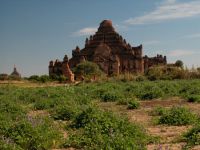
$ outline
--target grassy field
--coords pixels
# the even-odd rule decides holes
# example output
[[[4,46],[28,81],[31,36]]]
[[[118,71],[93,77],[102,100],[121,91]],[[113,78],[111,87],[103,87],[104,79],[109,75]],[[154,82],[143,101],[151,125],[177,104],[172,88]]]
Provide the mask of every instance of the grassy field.
[[[55,149],[53,150],[64,149],[125,149],[141,150],[146,149],[150,150],[159,149],[200,149],[200,120],[199,116],[200,112],[200,80],[176,80],[172,81],[142,81],[138,82],[134,81],[125,82],[119,81],[109,81],[90,83],[80,83],[75,85],[61,84],[38,84],[26,82],[12,83],[5,82],[0,84],[0,149],[4,150],[21,150],[25,149],[34,150]]]

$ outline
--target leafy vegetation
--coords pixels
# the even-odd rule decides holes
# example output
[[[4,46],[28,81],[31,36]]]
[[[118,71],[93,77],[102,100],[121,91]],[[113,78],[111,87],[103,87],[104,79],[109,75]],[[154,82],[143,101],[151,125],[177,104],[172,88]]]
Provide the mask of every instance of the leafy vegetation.
[[[189,102],[195,102],[199,103],[200,101],[200,95],[191,95],[187,96],[188,103]]]
[[[112,91],[108,91],[100,94],[100,99],[105,102],[110,102],[119,100],[121,98],[119,93],[111,92]]]
[[[67,81],[67,78],[65,76],[61,75],[50,75],[52,76],[44,75],[39,76],[37,75],[33,75],[28,78],[26,79],[33,82],[43,83],[52,82],[56,81],[60,83],[63,83]]]
[[[136,149],[134,150],[141,149],[145,149],[145,145],[150,141],[150,137],[144,132],[143,132],[142,128],[135,124],[133,124],[129,123],[126,119],[123,119],[118,116],[114,116],[112,113],[108,112],[104,112],[95,108],[96,107],[88,107],[79,114],[72,123],[74,128],[79,129],[78,134],[72,134],[69,138],[64,145],[66,147],[71,147],[89,149],[125,149]]]
[[[97,64],[96,64],[92,62],[86,61],[84,62],[83,62],[77,65],[73,70],[76,76],[81,76],[85,78],[92,79],[90,78],[95,78],[102,75],[102,72]]]
[[[184,147],[187,148],[197,145],[200,145],[200,123],[197,123],[195,126],[186,133],[183,135],[184,142],[187,142],[187,145]]]
[[[138,109],[140,107],[140,103],[136,100],[132,100],[128,102],[128,107],[126,108],[131,109]]]
[[[163,113],[159,119],[159,124],[176,125],[176,126],[183,125],[188,125],[194,123],[196,120],[197,122],[197,116],[189,111],[190,110],[184,107],[173,107],[167,111]]]
[[[182,61],[181,60],[177,60],[175,63],[175,66],[182,68],[183,68],[183,64],[184,65]]]
[[[48,149],[54,145],[56,139],[60,139],[60,134],[57,130],[53,125],[53,120],[52,120],[47,117],[40,118],[29,116],[27,112],[29,108],[24,108],[20,102],[20,100],[15,98],[16,91],[12,91],[14,90],[13,88],[10,96],[4,95],[8,92],[4,91],[5,89],[9,90],[7,88],[3,89],[1,88],[2,93],[5,93],[0,96],[0,141],[1,145],[0,148],[3,149],[11,149],[14,147],[17,149],[33,149],[31,150],[37,149],[39,150]],[[6,96],[8,98],[5,100]]]
[[[109,104],[104,102],[112,102],[112,104],[125,105],[124,108],[135,109],[142,107],[140,100],[151,100],[177,96],[184,98],[191,101],[198,102],[195,98],[200,94],[200,81],[198,80],[151,81],[145,80],[132,81],[128,82],[124,81],[117,81],[113,78],[108,80],[89,83],[82,82],[76,85],[71,85],[55,87],[38,87],[30,88],[16,87],[9,84],[1,85],[0,88],[0,149],[14,149],[18,150],[29,149],[47,149],[67,147],[72,147],[80,149],[145,149],[147,144],[153,141],[154,139],[148,135],[142,126],[138,125],[134,122],[130,123],[123,115],[123,117],[116,113],[106,111],[101,109],[98,103]],[[159,117],[159,124],[176,125],[181,125],[194,124],[197,120],[197,116],[190,112],[187,108],[181,107],[174,107],[170,109],[165,109],[161,107],[156,107],[150,114],[150,115]],[[67,132],[68,136],[63,140],[61,136],[61,132]],[[189,144],[189,135],[187,140],[187,137],[185,138]]]
[[[56,120],[69,120],[75,118],[78,113],[79,113],[79,109],[76,107],[71,107],[71,105],[69,104],[59,104],[61,105],[57,105],[55,108],[54,110],[53,108],[52,117]]]
[[[200,79],[200,71],[199,73],[198,69],[194,69],[194,68],[190,70],[186,69],[183,68],[183,64],[182,61],[178,60],[175,64],[176,65],[162,66],[156,66],[149,68],[149,69],[145,74],[145,75],[150,81],[161,80],[166,80],[183,79]]]

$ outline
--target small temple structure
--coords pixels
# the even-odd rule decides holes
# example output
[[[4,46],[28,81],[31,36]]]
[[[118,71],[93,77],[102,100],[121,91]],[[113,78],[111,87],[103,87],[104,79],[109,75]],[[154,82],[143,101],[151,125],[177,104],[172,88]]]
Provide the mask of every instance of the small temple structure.
[[[123,37],[116,32],[112,24],[112,20],[105,20],[101,22],[97,32],[85,40],[85,46],[82,50],[77,46],[72,52],[72,58],[68,60],[68,58],[65,54],[63,61],[55,60],[57,61],[50,61],[49,66],[49,75],[64,75],[70,78],[74,76],[70,69],[74,68],[80,63],[86,61],[90,61],[95,63],[99,65],[100,69],[101,69],[108,75],[116,75],[126,73],[143,73],[147,71],[151,66],[158,65],[167,65],[167,60],[166,56],[158,55],[154,57],[148,57],[147,55],[143,56],[143,45],[136,46],[132,46],[128,43],[126,41]]]
[[[14,77],[17,78],[21,78],[21,74],[17,71],[17,69],[15,65],[14,66],[13,72],[9,75]]]

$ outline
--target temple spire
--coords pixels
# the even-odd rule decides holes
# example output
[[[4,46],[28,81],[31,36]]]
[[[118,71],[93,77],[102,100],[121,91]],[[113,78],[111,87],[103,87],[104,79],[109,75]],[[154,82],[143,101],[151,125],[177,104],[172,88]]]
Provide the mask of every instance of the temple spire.
[[[14,63],[14,70],[13,68],[14,71],[12,72],[17,72],[16,65]]]
[[[10,74],[13,76],[17,77],[21,77],[20,73],[18,72],[15,64],[14,63],[14,68],[12,73]]]

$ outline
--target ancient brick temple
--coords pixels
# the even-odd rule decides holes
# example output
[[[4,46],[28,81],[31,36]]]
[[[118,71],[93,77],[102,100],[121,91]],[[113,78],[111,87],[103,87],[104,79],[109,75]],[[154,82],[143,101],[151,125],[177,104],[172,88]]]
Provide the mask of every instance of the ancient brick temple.
[[[101,22],[97,32],[92,36],[91,34],[90,39],[86,38],[85,43],[85,47],[81,50],[77,45],[76,49],[72,50],[72,58],[66,61],[66,55],[62,62],[57,60],[55,62],[51,61],[49,65],[49,75],[58,74],[65,74],[66,70],[70,69],[64,66],[63,65],[67,62],[70,68],[76,67],[80,63],[84,61],[89,61],[97,63],[104,72],[109,75],[113,74],[130,73],[143,73],[148,70],[148,68],[154,65],[164,65],[167,63],[166,56],[158,55],[154,57],[150,58],[146,54],[143,58],[143,49],[142,44],[136,47],[132,47],[129,43],[128,44],[124,38],[116,32],[112,24],[112,20],[105,20]]]

